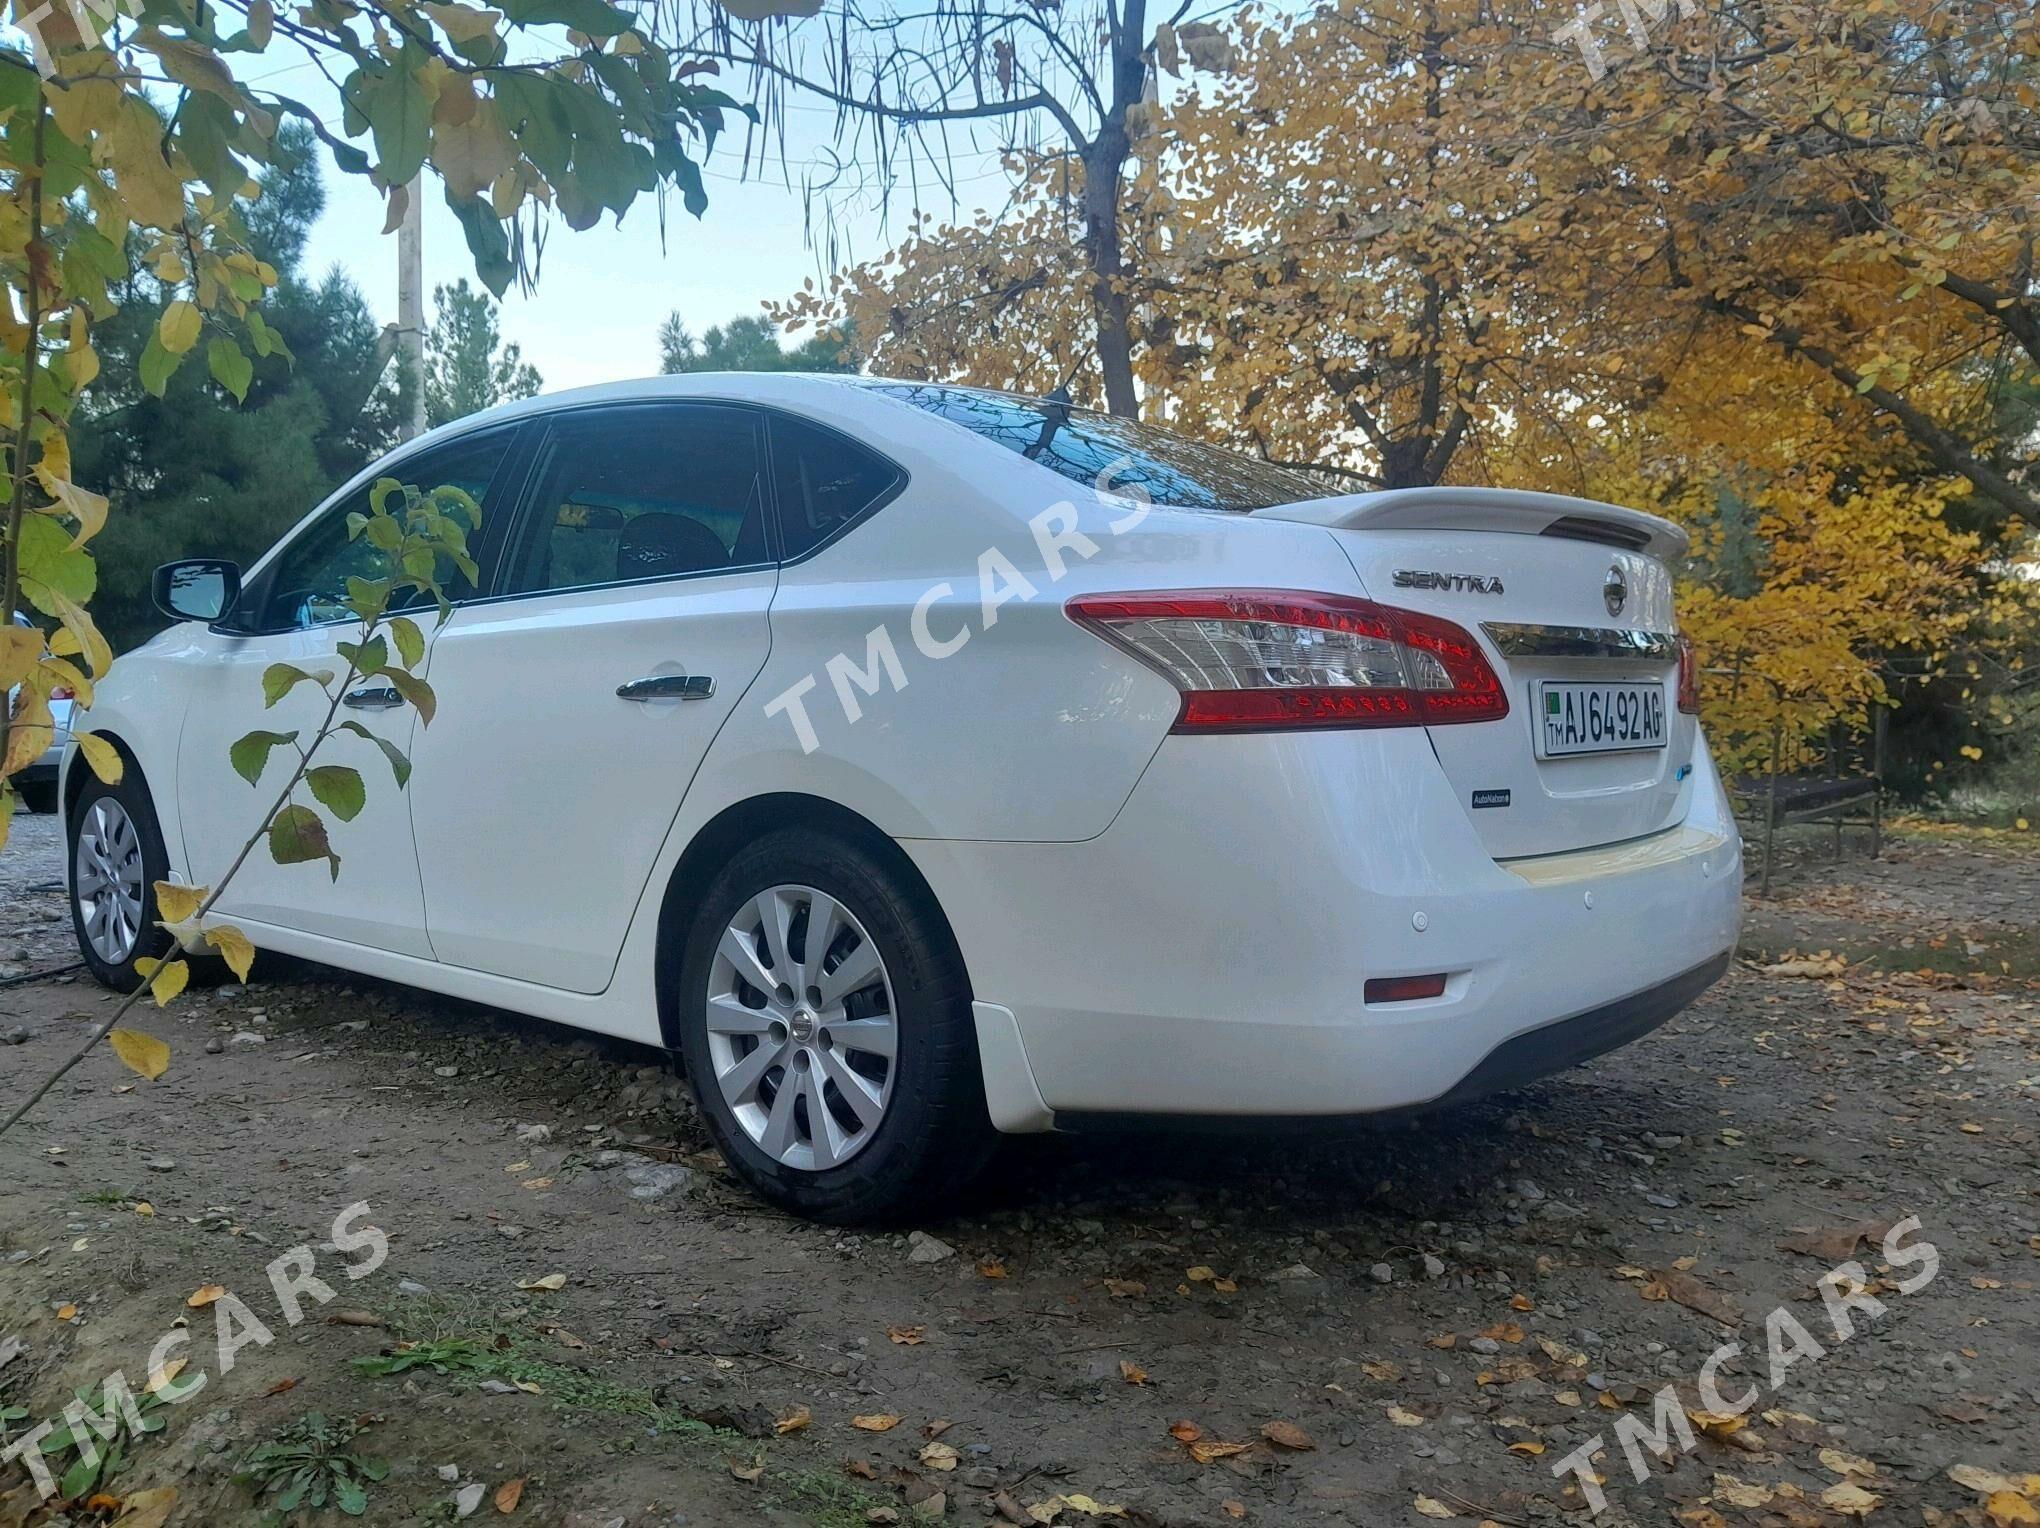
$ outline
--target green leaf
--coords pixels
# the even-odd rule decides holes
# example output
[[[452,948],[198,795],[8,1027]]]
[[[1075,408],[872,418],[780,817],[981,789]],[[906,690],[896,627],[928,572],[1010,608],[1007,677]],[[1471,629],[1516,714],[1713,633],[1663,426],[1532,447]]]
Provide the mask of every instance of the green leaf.
[[[359,814],[365,802],[365,787],[359,772],[347,765],[321,765],[308,770],[305,776],[306,783],[316,799],[342,821],[350,821]]]
[[[436,697],[429,683],[415,675],[402,670],[393,669],[385,672],[384,676],[418,712],[421,724],[429,726],[436,713]]]
[[[145,346],[139,365],[140,380],[146,391],[158,398],[164,397],[168,382],[181,362],[182,356],[172,353],[162,345],[159,336],[152,332]]]
[[[362,1516],[367,1510],[368,1500],[366,1492],[358,1483],[346,1478],[335,1478],[335,1503],[341,1512],[350,1516]]]
[[[19,565],[26,595],[45,615],[62,616],[44,590],[55,594],[77,606],[86,606],[96,592],[96,566],[90,553],[73,546],[73,535],[56,518],[44,515],[30,515],[20,524]]]
[[[383,636],[379,634],[360,644],[342,641],[335,644],[335,649],[339,656],[348,659],[362,676],[372,676],[382,672],[388,663],[388,646]]]
[[[310,672],[286,663],[277,663],[268,666],[261,677],[266,707],[273,707],[298,684],[306,681],[324,684],[330,681],[332,676],[324,671]]]
[[[337,880],[340,859],[331,849],[324,821],[312,809],[292,803],[282,808],[271,822],[268,832],[269,845],[273,861],[283,865],[303,863],[322,858],[329,862],[332,877]]]
[[[524,26],[563,25],[596,38],[609,38],[631,29],[632,17],[603,0],[504,0],[500,8],[513,23]]]
[[[272,748],[293,744],[299,734],[295,731],[287,733],[256,730],[246,734],[230,745],[230,761],[234,770],[252,786],[258,783]]]
[[[371,732],[360,722],[349,720],[340,724],[338,730],[351,732],[375,744],[384,754],[391,766],[396,783],[400,789],[406,786],[411,774],[412,766],[406,755],[394,743]]]
[[[240,402],[244,401],[253,376],[253,364],[233,339],[219,336],[210,341],[207,348],[208,365],[213,377]]]
[[[62,1496],[67,1499],[77,1498],[84,1495],[97,1478],[100,1464],[105,1456],[95,1454],[90,1463],[82,1455],[61,1477],[59,1489]]]
[[[405,186],[417,177],[430,148],[432,103],[414,69],[423,59],[414,58],[415,48],[407,47],[392,67],[378,74],[358,74],[354,100],[369,122],[378,160],[377,169],[385,183]]]
[[[423,659],[425,648],[424,636],[416,623],[407,617],[397,616],[390,620],[390,630],[403,665],[407,668],[415,668]]]
[[[509,240],[502,223],[487,200],[479,196],[457,201],[449,195],[448,205],[460,222],[480,280],[498,298],[502,298],[515,274],[516,267],[511,255]]]

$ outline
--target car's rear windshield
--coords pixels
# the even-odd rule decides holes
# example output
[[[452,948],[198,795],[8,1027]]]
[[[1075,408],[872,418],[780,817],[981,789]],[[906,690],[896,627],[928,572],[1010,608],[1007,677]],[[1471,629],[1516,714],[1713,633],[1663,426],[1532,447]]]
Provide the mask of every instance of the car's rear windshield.
[[[885,394],[957,423],[987,440],[1099,491],[1129,495],[1143,493],[1155,505],[1221,512],[1244,512],[1272,505],[1322,497],[1335,491],[1303,473],[1272,465],[1159,428],[1061,402],[946,384],[880,383]]]

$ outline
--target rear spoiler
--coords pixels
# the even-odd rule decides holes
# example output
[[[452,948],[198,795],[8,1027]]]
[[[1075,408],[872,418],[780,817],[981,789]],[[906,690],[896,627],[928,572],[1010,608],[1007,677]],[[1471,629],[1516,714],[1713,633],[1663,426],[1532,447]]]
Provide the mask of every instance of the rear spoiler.
[[[1640,552],[1667,563],[1684,556],[1690,543],[1686,531],[1667,519],[1630,508],[1556,494],[1491,488],[1432,486],[1328,497],[1272,506],[1252,511],[1258,517],[1320,525],[1334,529],[1373,529],[1490,531],[1550,536],[1597,542]]]

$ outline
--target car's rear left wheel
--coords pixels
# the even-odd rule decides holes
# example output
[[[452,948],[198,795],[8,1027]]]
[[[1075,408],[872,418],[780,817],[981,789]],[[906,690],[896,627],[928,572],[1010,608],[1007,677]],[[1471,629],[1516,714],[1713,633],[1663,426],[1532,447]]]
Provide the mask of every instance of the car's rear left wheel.
[[[680,1048],[695,1095],[722,1152],[740,1176],[761,1196],[803,1215],[835,1221],[886,1219],[920,1206],[941,1205],[981,1166],[992,1140],[983,1097],[968,985],[953,940],[930,898],[860,842],[832,835],[789,831],[772,834],[740,852],[709,886],[684,946],[680,978]]]

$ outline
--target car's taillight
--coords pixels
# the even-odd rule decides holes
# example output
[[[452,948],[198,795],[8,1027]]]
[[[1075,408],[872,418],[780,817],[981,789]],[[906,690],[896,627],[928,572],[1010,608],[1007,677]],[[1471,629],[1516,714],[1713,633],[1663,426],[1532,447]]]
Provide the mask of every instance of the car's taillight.
[[[1696,655],[1690,639],[1682,635],[1678,639],[1679,662],[1677,692],[1677,709],[1682,713],[1698,715],[1699,709],[1699,679]]]
[[[1071,618],[1161,672],[1183,693],[1176,732],[1242,732],[1317,727],[1340,728],[1423,725],[1494,720],[1508,715],[1508,700],[1491,665],[1468,631],[1441,618],[1356,598],[1273,590],[1188,590],[1079,596],[1066,607]]]

